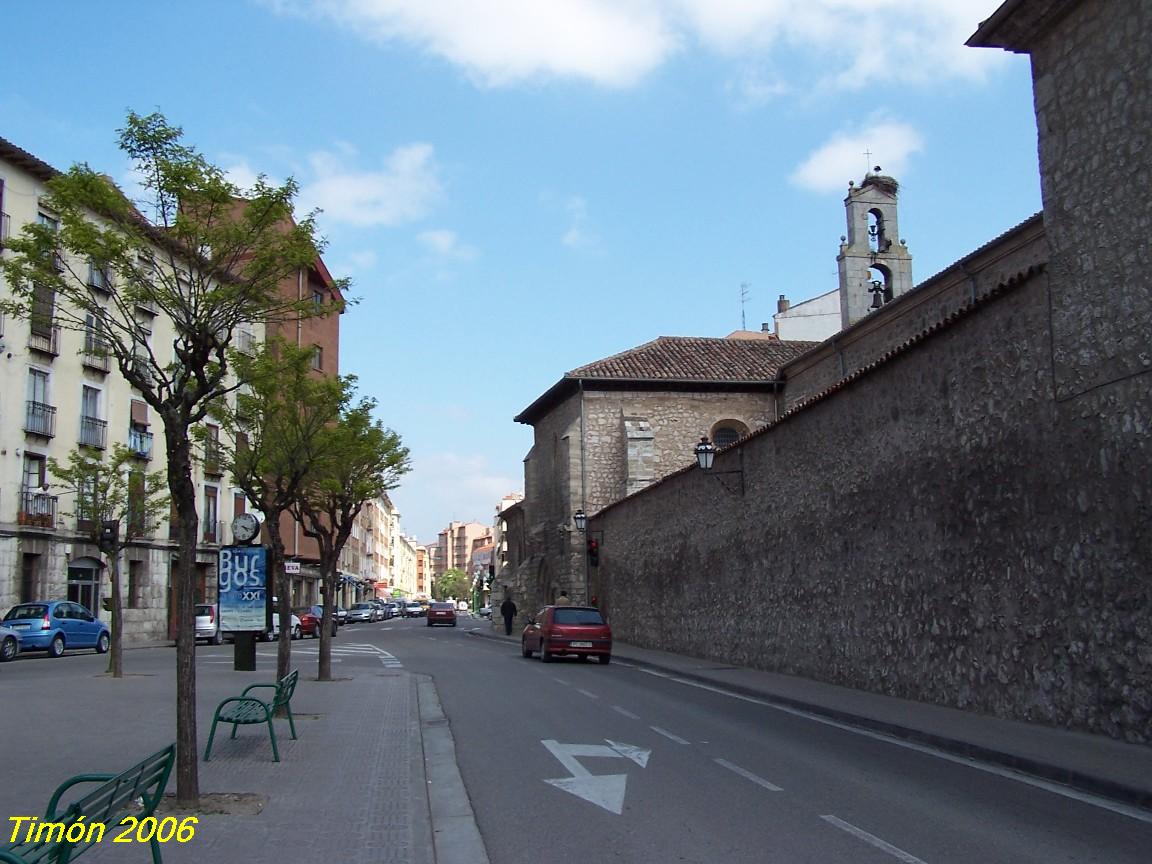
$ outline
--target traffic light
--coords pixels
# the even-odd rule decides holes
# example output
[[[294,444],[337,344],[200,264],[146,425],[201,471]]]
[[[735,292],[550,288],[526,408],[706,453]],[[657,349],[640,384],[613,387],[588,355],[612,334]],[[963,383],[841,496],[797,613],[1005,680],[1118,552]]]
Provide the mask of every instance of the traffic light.
[[[588,539],[587,544],[588,565],[595,567],[599,565],[599,541],[596,539]]]

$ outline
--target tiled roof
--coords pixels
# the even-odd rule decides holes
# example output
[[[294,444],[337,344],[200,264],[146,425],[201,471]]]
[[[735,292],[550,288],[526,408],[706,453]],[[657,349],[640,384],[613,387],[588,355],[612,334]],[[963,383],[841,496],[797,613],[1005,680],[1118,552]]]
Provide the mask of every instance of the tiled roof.
[[[660,337],[643,345],[570,371],[565,378],[648,381],[707,382],[717,383],[763,382],[774,379],[780,366],[819,343],[813,342],[787,342],[774,339],[735,339],[688,337]]]
[[[626,389],[632,385],[644,389],[723,389],[763,390],[773,388],[781,366],[820,343],[804,341],[787,342],[774,339],[675,337],[660,337],[643,345],[570,371],[515,418],[515,422],[533,424],[560,402],[581,389]]]

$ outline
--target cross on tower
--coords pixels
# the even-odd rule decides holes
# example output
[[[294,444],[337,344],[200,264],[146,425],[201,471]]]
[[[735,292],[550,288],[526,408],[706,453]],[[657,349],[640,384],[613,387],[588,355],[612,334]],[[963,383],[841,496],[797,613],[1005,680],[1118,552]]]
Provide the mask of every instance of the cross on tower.
[[[867,166],[871,166],[871,149],[866,148],[863,155],[865,155],[866,159],[866,173],[868,169]]]

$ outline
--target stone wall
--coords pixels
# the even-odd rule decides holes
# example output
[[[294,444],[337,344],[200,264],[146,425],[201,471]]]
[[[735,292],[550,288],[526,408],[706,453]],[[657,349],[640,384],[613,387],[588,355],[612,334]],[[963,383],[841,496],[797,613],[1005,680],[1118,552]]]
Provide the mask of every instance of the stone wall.
[[[893,695],[1144,741],[1152,741],[1152,533],[1147,530],[1152,499],[1152,396],[1145,380],[1109,388],[1084,405],[1054,400],[1049,277],[1036,273],[741,444],[747,495],[693,468],[603,511],[591,526],[602,532],[600,590],[617,637],[630,643],[799,675]],[[717,458],[717,470],[737,467],[736,451]]]
[[[1149,138],[1152,116],[1152,6],[1148,0],[1086,0],[1077,4],[1032,50],[1035,101],[1040,140],[1039,149],[1046,224],[1053,250],[1051,266],[1054,278],[1067,288],[1055,295],[1052,309],[1057,397],[1063,399],[1104,384],[1152,371],[1152,351],[1148,336],[1152,329],[1152,153]],[[1099,308],[1116,306],[1114,315],[1100,316]]]

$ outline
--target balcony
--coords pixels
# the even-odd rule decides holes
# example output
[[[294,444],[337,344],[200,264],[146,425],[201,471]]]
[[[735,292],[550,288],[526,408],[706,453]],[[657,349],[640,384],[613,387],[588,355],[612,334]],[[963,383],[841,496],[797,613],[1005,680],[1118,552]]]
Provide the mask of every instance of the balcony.
[[[50,438],[55,436],[56,407],[35,401],[26,401],[26,407],[25,432],[32,434]]]
[[[134,303],[136,309],[146,314],[154,317],[158,315],[158,311],[157,306],[154,300],[147,298],[137,298]]]
[[[0,216],[0,246],[7,241],[10,235],[11,216],[7,213],[2,213]]]
[[[223,474],[222,463],[222,453],[219,443],[211,441],[205,443],[203,463],[203,470],[205,474],[211,476],[219,476]]]
[[[60,327],[55,325],[40,325],[33,323],[27,344],[28,348],[54,357],[59,355],[59,347]]]
[[[106,446],[107,428],[107,421],[93,417],[81,416],[79,445],[103,450]]]
[[[111,367],[111,359],[108,352],[108,342],[86,334],[82,354],[82,362],[85,367],[107,373]]]
[[[256,337],[250,332],[241,330],[237,332],[237,350],[242,353],[250,356],[256,353]]]
[[[134,456],[141,459],[148,460],[152,458],[153,438],[152,433],[134,428],[129,428],[128,447]]]
[[[46,493],[31,491],[26,487],[22,487],[20,497],[20,507],[18,513],[18,525],[48,529],[53,529],[56,523],[57,503],[57,497]]]

